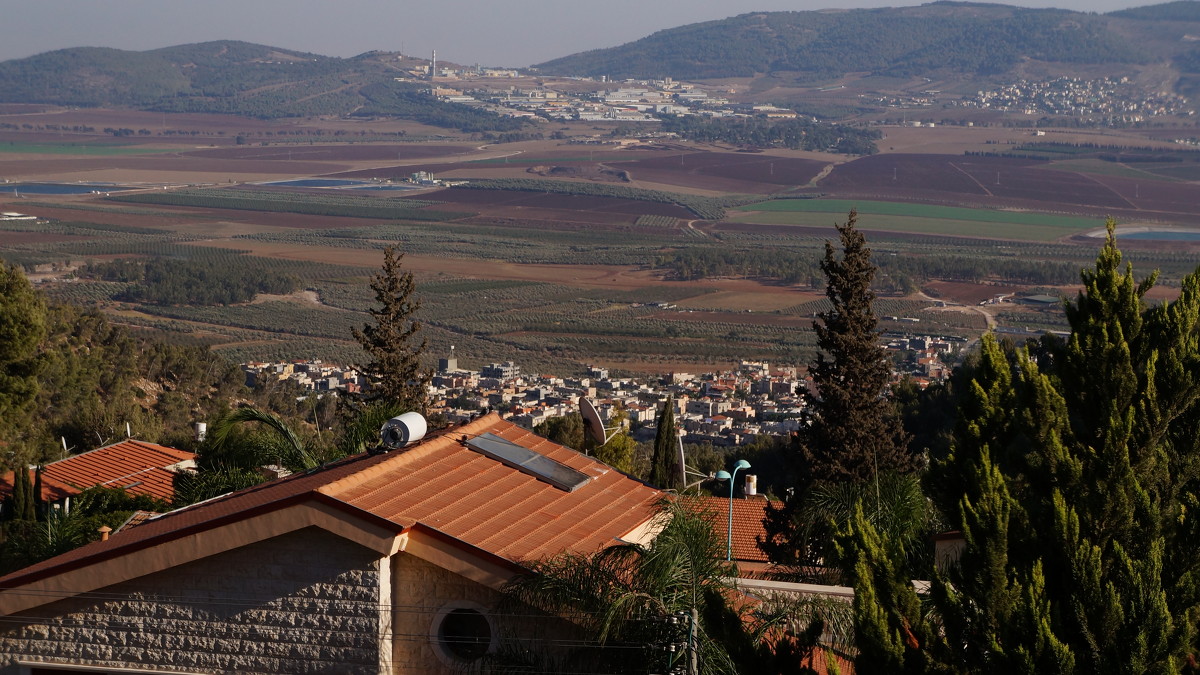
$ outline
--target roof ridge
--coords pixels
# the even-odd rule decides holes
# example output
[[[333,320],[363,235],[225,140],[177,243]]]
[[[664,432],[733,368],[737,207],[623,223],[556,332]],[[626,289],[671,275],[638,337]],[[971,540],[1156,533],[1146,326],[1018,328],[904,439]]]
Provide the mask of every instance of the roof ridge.
[[[169,455],[181,459],[190,459],[195,457],[195,453],[150,442],[131,438],[127,438],[114,443],[80,453],[75,454],[43,464],[43,468],[48,467],[96,453],[102,451],[111,449],[121,445],[130,444],[141,449]]]
[[[457,436],[461,434],[472,435],[479,435],[488,431],[498,422],[504,422],[497,413],[491,413],[462,426],[443,431],[437,436],[420,441],[410,449],[392,451],[386,460],[350,474],[340,479],[317,487],[315,491],[335,498],[352,488],[396,469],[401,465],[443,449],[453,443],[457,443]]]

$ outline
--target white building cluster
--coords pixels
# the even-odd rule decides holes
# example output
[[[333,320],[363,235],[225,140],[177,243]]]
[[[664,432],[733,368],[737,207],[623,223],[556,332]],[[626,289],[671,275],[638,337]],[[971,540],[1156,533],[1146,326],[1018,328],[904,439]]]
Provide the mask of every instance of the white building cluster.
[[[1173,93],[1143,94],[1125,78],[1114,79],[1106,78],[1091,80],[1069,77],[1060,77],[1047,81],[1021,80],[994,90],[982,91],[951,104],[963,107],[973,107],[1034,115],[1057,115],[1118,123],[1137,123],[1152,117],[1170,115],[1195,115],[1195,110],[1186,98]]]

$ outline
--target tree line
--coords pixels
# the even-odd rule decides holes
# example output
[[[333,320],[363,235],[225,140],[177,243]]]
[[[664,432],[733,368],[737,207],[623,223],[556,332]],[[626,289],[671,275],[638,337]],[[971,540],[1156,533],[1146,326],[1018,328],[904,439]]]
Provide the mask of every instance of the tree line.
[[[83,274],[105,281],[124,282],[130,284],[118,299],[133,302],[140,302],[164,305],[227,305],[248,302],[259,293],[287,294],[295,291],[301,283],[297,276],[260,269],[219,264],[215,262],[166,259],[159,258],[145,261],[123,260],[89,265]]]
[[[679,134],[682,138],[703,142],[722,142],[751,147],[778,147],[816,151],[832,151],[846,154],[870,155],[878,153],[876,141],[882,137],[880,130],[846,125],[824,123],[809,119],[771,120],[759,118],[707,118],[693,115],[687,116],[663,115],[662,130]]]

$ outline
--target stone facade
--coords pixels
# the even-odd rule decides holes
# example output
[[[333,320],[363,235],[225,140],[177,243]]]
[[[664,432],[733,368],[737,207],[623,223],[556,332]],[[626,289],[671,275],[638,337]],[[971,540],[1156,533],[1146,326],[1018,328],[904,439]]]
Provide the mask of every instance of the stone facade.
[[[0,675],[22,674],[19,661],[99,666],[120,666],[192,672],[227,672],[374,674],[380,672],[380,634],[390,632],[381,604],[381,570],[389,577],[389,564],[372,551],[317,528],[307,528],[127,582],[20,613],[25,623],[0,623]]]
[[[427,673],[440,675],[464,672],[467,664],[457,663],[435,644],[436,624],[445,610],[459,607],[476,609],[487,615],[494,609],[499,599],[499,593],[490,588],[411,555],[401,553],[393,558],[394,616],[393,673]]]

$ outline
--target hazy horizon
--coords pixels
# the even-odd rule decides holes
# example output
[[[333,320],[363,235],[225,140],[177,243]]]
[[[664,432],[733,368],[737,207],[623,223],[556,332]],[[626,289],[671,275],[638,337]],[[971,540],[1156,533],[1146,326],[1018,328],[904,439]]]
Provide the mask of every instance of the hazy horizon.
[[[440,59],[465,64],[522,67],[582,51],[620,45],[664,29],[757,11],[799,11],[829,8],[830,0],[696,0],[681,7],[635,0],[613,0],[588,5],[545,0],[509,0],[503,3],[463,0],[438,3],[398,3],[381,0],[344,0],[335,4],[324,0],[210,0],[187,4],[157,0],[119,0],[103,3],[57,0],[24,1],[0,0],[11,29],[0,44],[0,61],[71,47],[108,47],[137,51],[215,40],[239,40],[329,56],[348,57],[377,49],[426,58],[436,48]],[[1017,6],[1103,12],[1155,3],[1120,0],[1036,0],[1004,3]],[[880,2],[848,0],[838,3],[839,9],[919,5],[922,1]]]

